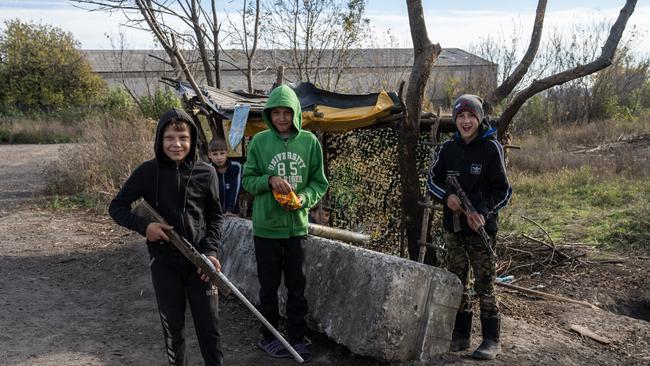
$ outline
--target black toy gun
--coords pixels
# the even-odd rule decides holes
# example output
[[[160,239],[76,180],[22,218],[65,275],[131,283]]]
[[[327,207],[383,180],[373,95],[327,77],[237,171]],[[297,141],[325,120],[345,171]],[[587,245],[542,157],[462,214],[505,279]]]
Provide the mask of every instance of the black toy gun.
[[[459,198],[461,202],[462,209],[467,217],[476,211],[471,202],[457,180],[456,176],[447,176],[446,181],[447,185],[452,189]],[[488,251],[493,258],[496,258],[496,254],[492,248],[490,244],[490,238],[487,233],[483,225],[481,225],[477,230],[477,232],[481,238]],[[460,231],[459,217],[456,213],[454,216],[454,231]]]
[[[232,292],[264,325],[287,349],[297,362],[301,363],[305,362],[302,358],[295,350],[282,336],[231,282],[222,272],[216,270],[215,266],[205,255],[201,253],[192,245],[188,241],[173,230],[165,230],[170,242],[191,262],[205,274],[208,276],[212,285],[217,287],[222,294],[227,295]],[[135,215],[149,219],[159,223],[167,224],[163,217],[145,201],[141,199],[141,202],[132,210]]]

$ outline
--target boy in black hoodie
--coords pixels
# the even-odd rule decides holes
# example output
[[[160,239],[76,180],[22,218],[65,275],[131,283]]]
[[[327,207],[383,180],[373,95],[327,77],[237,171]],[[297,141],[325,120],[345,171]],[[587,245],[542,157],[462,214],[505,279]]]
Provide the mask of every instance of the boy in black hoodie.
[[[495,241],[498,221],[498,211],[508,203],[512,192],[506,174],[503,147],[494,139],[496,130],[485,122],[481,98],[466,94],[461,96],[454,102],[453,115],[457,130],[453,138],[442,145],[433,162],[427,183],[428,191],[440,202],[444,205],[443,217],[444,237],[448,252],[448,269],[459,277],[465,289],[461,301],[452,337],[451,350],[457,351],[469,348],[472,325],[472,308],[468,285],[469,269],[471,264],[475,280],[474,287],[480,301],[480,306],[483,341],[477,350],[473,353],[473,357],[481,359],[494,359],[500,351],[500,316],[497,302],[494,295],[494,282],[496,275],[496,259],[492,254],[496,245]],[[459,198],[446,184],[446,176],[456,176],[462,188],[477,211],[467,216],[461,214],[459,231],[454,229],[453,214],[460,214],[461,206]],[[476,231],[483,225],[491,240],[491,249],[486,248]]]
[[[140,165],[130,176],[109,206],[109,214],[120,225],[137,232],[146,237],[147,246],[150,256],[150,268],[170,365],[186,365],[184,331],[186,300],[190,306],[201,352],[206,365],[223,365],[220,338],[217,290],[209,284],[207,276],[199,271],[169,242],[165,231],[173,229],[191,243],[220,270],[221,266],[217,258],[218,245],[222,234],[222,213],[219,201],[217,178],[214,168],[196,158],[197,128],[189,115],[179,109],[171,109],[160,118],[156,132],[155,147],[155,158]],[[171,226],[153,222],[131,213],[131,204],[141,197],[161,214]]]

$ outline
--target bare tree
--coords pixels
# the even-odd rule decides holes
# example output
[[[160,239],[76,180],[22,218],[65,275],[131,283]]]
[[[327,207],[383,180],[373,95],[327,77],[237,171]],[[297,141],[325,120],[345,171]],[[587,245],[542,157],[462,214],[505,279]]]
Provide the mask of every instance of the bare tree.
[[[264,37],[265,47],[274,50],[271,54],[272,67],[287,66],[287,78],[297,81],[309,81],[329,90],[336,90],[345,69],[349,67],[358,53],[358,49],[369,36],[368,28],[369,20],[365,18],[365,0],[315,0],[311,1],[293,0],[268,0],[265,4],[266,19]]]
[[[180,44],[186,44],[196,49],[199,55],[199,61],[202,65],[202,73],[205,77],[208,85],[213,86],[220,84],[219,59],[219,36],[220,24],[217,24],[217,17],[215,0],[211,0],[211,9],[207,10],[203,8],[201,1],[196,0],[70,0],[80,7],[93,11],[122,12],[127,19],[127,27],[144,30],[152,33],[158,42],[168,55],[170,65],[176,69],[178,66],[174,56],[173,47],[170,36],[173,35],[178,39]],[[185,31],[169,24],[175,21],[179,21],[187,27]],[[207,48],[212,44],[212,50]]]
[[[400,160],[401,164],[403,225],[407,237],[410,257],[415,258],[418,249],[417,236],[417,222],[418,212],[416,204],[420,198],[418,173],[416,168],[414,151],[417,139],[417,132],[413,132],[413,128],[419,131],[420,106],[424,91],[423,80],[425,84],[431,69],[431,64],[435,58],[428,50],[432,47],[425,28],[423,11],[419,0],[407,0],[411,33],[414,45],[415,59],[410,80],[406,103],[406,110],[408,114],[400,131]],[[613,62],[616,50],[628,20],[635,8],[636,0],[627,0],[611,28],[600,55],[594,60],[585,64],[579,64],[546,77],[534,80],[530,85],[515,93],[498,119],[498,136],[501,141],[505,139],[509,125],[515,115],[526,101],[536,94],[553,87],[594,73],[607,67]],[[526,53],[516,68],[486,99],[486,110],[491,111],[494,106],[509,96],[525,76],[537,53],[542,31],[546,4],[546,0],[539,0],[530,44]]]
[[[253,93],[253,62],[257,50],[260,31],[260,0],[255,0],[255,7],[253,8],[249,5],[247,0],[244,0],[241,11],[239,12],[241,19],[239,25],[235,24],[229,17],[228,20],[232,29],[232,44],[242,49],[247,60],[247,64],[246,75],[248,92]]]
[[[594,60],[586,64],[579,64],[573,67],[541,79],[535,80],[527,87],[516,93],[506,106],[498,121],[498,138],[503,141],[505,137],[512,119],[526,101],[537,93],[558,85],[590,75],[611,65],[617,48],[628,20],[635,8],[636,0],[627,0],[620,12],[618,18],[612,26],[606,41],[599,56]],[[488,108],[497,103],[511,93],[528,69],[530,62],[534,59],[539,41],[536,32],[541,32],[543,21],[543,16],[546,0],[539,0],[537,14],[529,51],[510,77],[492,93],[487,97]],[[544,2],[544,7],[539,6]],[[534,46],[535,51],[531,50]]]

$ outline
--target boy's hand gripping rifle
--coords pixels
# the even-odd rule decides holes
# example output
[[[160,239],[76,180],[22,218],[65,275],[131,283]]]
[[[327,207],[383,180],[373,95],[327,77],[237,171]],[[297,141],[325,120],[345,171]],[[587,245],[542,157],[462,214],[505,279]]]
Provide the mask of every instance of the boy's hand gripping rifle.
[[[468,218],[470,214],[477,212],[471,203],[471,202],[463,190],[460,184],[455,176],[447,176],[446,181],[447,185],[451,188],[460,199],[463,211]],[[496,253],[492,248],[490,244],[490,238],[485,230],[484,226],[482,225],[477,229],[477,233],[478,233],[487,249],[489,254],[494,258],[496,258]],[[454,218],[454,223],[455,229],[458,222],[458,218],[456,215]]]
[[[216,270],[213,263],[203,254],[201,253],[192,245],[188,241],[173,230],[166,231],[171,243],[191,262],[205,274],[209,277],[211,284],[217,287],[219,291],[225,295],[232,293],[246,306],[283,345],[287,349],[297,362],[301,363],[305,362],[302,358],[295,350],[282,336],[228,279],[222,272]],[[138,216],[148,218],[159,223],[167,224],[163,217],[156,211],[145,201],[141,199],[141,202],[133,209],[133,213]]]

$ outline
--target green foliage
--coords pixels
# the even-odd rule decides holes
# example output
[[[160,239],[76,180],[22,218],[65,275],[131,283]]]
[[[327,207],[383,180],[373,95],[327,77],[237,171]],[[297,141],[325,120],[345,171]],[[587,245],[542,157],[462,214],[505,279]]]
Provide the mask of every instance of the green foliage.
[[[522,107],[519,114],[524,118],[518,118],[512,126],[512,129],[515,134],[519,134],[523,132],[538,134],[548,129],[551,121],[553,120],[552,112],[548,111],[548,103],[545,97],[538,94],[530,98]]]
[[[152,96],[144,96],[140,98],[140,105],[143,116],[156,120],[166,111],[174,107],[181,107],[181,102],[176,96],[174,92],[168,89],[164,90],[157,88]]]
[[[19,110],[24,113],[39,113],[87,107],[98,103],[106,87],[104,81],[98,76],[92,73],[90,66],[77,48],[78,44],[69,33],[55,27],[30,23],[24,23],[18,20],[10,20],[5,22],[6,29],[0,35],[0,86],[0,102],[3,111]]]
[[[461,94],[459,90],[460,86],[460,81],[458,78],[450,76],[444,83],[443,87],[445,96],[444,103],[447,106],[451,106],[456,98]]]
[[[132,98],[126,90],[120,87],[111,87],[103,102],[103,106],[105,111],[112,114],[116,115],[120,115],[124,114],[129,113],[133,110],[135,104]]]
[[[95,208],[98,203],[94,198],[83,193],[78,193],[68,196],[63,196],[56,194],[51,197],[48,201],[48,208],[56,210],[72,209],[89,208]]]

